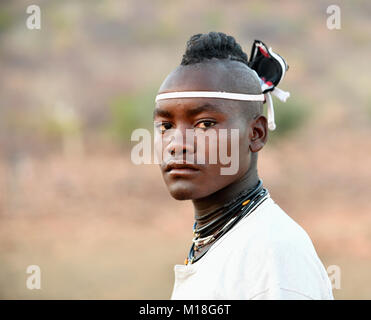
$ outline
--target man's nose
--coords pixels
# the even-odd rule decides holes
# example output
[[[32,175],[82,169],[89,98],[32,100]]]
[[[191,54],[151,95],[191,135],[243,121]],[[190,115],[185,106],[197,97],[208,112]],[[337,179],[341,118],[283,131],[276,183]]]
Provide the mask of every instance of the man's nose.
[[[178,128],[177,129],[173,129],[173,131],[169,137],[170,141],[167,147],[167,151],[172,157],[183,156],[187,154],[193,154],[194,152],[194,140],[192,136],[192,130],[190,130]],[[187,138],[188,135],[188,140]]]

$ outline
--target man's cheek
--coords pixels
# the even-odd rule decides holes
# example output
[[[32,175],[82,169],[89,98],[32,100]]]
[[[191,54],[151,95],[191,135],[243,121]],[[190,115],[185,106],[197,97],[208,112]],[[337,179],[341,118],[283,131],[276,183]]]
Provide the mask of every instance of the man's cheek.
[[[197,164],[216,164],[218,161],[218,154],[217,152],[218,148],[218,144],[217,131],[212,129],[206,130],[208,131],[196,130],[194,133],[194,138],[193,138],[195,154],[195,160]]]
[[[220,175],[234,175],[238,172],[240,159],[239,157],[240,151],[240,138],[239,129],[222,129],[220,130],[218,146],[219,144],[219,153],[220,163],[222,166],[220,169]]]

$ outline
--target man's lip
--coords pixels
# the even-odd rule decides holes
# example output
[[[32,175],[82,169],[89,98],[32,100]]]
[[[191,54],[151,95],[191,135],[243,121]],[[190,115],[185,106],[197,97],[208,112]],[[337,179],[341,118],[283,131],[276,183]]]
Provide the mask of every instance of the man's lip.
[[[199,169],[196,165],[184,162],[178,161],[170,161],[166,164],[165,168],[165,172],[184,172],[184,173],[188,172],[199,171]]]
[[[195,169],[187,168],[174,168],[166,172],[169,176],[178,177],[191,177],[196,175],[199,174],[200,171]]]

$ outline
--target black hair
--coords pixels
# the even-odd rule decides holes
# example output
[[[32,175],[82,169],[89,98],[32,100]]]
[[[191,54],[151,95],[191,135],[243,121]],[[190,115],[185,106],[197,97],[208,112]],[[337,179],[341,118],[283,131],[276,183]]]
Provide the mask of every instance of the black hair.
[[[221,32],[211,32],[204,34],[194,34],[187,42],[186,51],[182,58],[181,65],[189,65],[201,62],[206,59],[218,58],[219,59],[226,59],[238,61],[248,65],[248,57],[241,47],[236,41],[234,37],[225,34]]]

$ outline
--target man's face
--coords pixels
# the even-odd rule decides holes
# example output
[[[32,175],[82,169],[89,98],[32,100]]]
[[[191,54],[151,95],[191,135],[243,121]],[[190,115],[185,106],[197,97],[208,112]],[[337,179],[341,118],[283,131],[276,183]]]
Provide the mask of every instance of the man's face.
[[[177,200],[198,199],[203,198],[227,186],[243,176],[249,168],[251,160],[250,140],[252,132],[249,119],[243,115],[239,101],[211,98],[181,98],[161,100],[157,103],[154,112],[154,120],[157,132],[157,137],[162,140],[162,162],[160,166],[164,180],[172,196]],[[228,71],[223,63],[217,61],[212,63],[201,63],[196,65],[179,67],[166,79],[160,89],[159,93],[182,91],[221,91],[238,92],[227,73]],[[228,150],[228,156],[239,157],[227,165],[219,157],[221,149]],[[222,168],[230,167],[232,162],[237,162],[237,167],[234,174],[222,174]],[[238,140],[232,142],[231,129],[238,129]],[[198,143],[197,136],[207,135],[204,147]],[[202,153],[206,162],[200,163],[198,155]],[[216,163],[210,163],[211,156],[217,154]],[[194,133],[194,138],[186,139],[188,135]],[[232,149],[233,144],[238,147],[238,152]],[[194,161],[189,160],[194,156]]]

